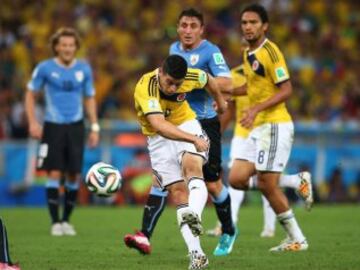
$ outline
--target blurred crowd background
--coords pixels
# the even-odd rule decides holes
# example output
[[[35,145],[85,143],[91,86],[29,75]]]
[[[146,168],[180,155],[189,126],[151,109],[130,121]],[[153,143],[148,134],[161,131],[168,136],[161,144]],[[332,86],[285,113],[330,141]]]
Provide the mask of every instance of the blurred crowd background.
[[[18,0],[2,0],[0,11],[0,139],[26,139],[28,135],[23,103],[24,93],[33,68],[38,62],[50,57],[49,38],[56,29],[63,26],[75,27],[80,33],[83,40],[79,56],[88,60],[93,68],[100,119],[112,119],[128,121],[136,121],[133,105],[133,90],[135,84],[142,74],[157,67],[168,53],[169,46],[176,38],[176,29],[177,17],[184,8],[195,7],[204,13],[206,26],[205,37],[220,47],[230,67],[238,65],[241,61],[240,10],[251,1],[239,0],[187,0],[179,1],[145,0],[92,0],[74,1]],[[348,123],[359,126],[360,112],[360,54],[357,47],[360,42],[360,1],[342,0],[263,0],[259,2],[267,8],[270,18],[270,30],[269,37],[277,43],[285,55],[291,74],[295,93],[287,105],[296,122],[323,123]],[[336,179],[339,171],[334,171]]]

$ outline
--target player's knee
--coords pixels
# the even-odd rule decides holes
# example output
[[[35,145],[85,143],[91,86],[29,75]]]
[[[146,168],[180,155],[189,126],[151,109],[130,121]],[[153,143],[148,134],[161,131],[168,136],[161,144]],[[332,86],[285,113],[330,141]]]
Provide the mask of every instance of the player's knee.
[[[210,183],[218,183],[219,181],[222,170],[220,163],[216,161],[209,161],[208,164],[207,162],[203,168],[204,179]],[[220,183],[221,185],[221,180]]]
[[[221,193],[223,186],[222,182],[220,181],[222,180],[217,180],[219,181],[211,182],[206,182],[206,184],[208,191],[211,195],[216,197]]]
[[[193,163],[188,163],[184,166],[183,167],[183,172],[186,179],[190,179],[192,177],[203,177],[201,165],[195,162]]]
[[[246,190],[248,189],[249,181],[249,177],[247,177],[241,174],[235,173],[230,173],[229,178],[229,183],[233,188],[242,190]]]

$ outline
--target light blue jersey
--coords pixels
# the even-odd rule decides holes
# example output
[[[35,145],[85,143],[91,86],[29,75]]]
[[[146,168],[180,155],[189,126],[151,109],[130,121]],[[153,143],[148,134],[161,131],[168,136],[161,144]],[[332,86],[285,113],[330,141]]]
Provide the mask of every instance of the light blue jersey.
[[[190,50],[184,50],[179,41],[174,42],[170,47],[170,54],[176,54],[185,58],[190,68],[198,68],[205,71],[215,77],[227,77],[231,78],[231,74],[226,62],[219,48],[215,45],[207,40],[203,40],[197,48]],[[213,99],[205,89],[197,89],[187,94],[187,100],[197,115],[197,120],[212,118],[216,116],[216,112],[213,107]]]
[[[83,119],[83,96],[89,97],[95,95],[95,90],[93,84],[92,70],[89,64],[83,61],[76,60],[70,67],[66,67],[56,62],[54,57],[39,63],[33,71],[32,77],[27,86],[29,90],[36,92],[44,89],[46,106],[45,107],[45,121],[60,124],[73,123]]]

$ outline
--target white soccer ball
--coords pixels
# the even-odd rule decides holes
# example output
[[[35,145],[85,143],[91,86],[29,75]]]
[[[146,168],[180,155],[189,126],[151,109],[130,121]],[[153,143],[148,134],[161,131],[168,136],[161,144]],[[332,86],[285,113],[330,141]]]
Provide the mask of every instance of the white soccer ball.
[[[122,182],[122,178],[120,173],[118,169],[111,165],[103,162],[98,162],[91,167],[88,172],[85,179],[85,183],[89,191],[93,192],[99,196],[110,196],[120,189]]]

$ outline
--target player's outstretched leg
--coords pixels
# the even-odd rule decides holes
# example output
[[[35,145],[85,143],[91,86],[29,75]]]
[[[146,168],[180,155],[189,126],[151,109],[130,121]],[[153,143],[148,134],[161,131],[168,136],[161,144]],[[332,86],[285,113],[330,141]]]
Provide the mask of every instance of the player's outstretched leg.
[[[314,201],[313,198],[312,181],[310,172],[305,171],[298,173],[299,179],[300,177],[300,182],[296,190],[297,194],[304,200],[306,210],[310,211],[312,207]]]
[[[158,187],[152,186],[150,193],[145,206],[142,219],[142,229],[134,234],[129,234],[125,235],[124,240],[125,244],[130,248],[133,248],[139,251],[142,255],[147,255],[151,253],[151,246],[150,239],[158,221],[158,220],[162,213],[166,204],[166,200],[168,193],[167,191],[163,191],[162,189]]]

